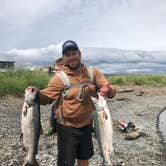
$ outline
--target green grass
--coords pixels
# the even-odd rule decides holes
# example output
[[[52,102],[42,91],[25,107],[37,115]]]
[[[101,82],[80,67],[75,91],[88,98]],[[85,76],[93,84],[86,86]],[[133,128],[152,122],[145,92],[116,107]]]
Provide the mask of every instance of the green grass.
[[[123,85],[143,85],[160,86],[165,86],[166,84],[166,75],[119,75],[115,76],[107,77],[107,78],[112,84]]]
[[[15,71],[9,71],[4,73],[0,73],[0,96],[9,95],[19,96],[23,96],[25,88],[28,86],[32,85],[40,89],[46,87],[50,78],[50,77],[47,73],[40,71],[33,71],[21,70],[17,70]],[[159,86],[166,86],[166,75],[113,75],[115,76],[111,76],[107,77],[108,81],[109,81],[113,84],[118,85],[140,85]]]
[[[46,73],[38,71],[30,71],[22,70],[19,70],[15,71],[9,71],[4,73],[0,73],[0,94],[1,96],[6,95],[23,96],[25,88],[28,86],[32,85],[40,89],[45,87],[48,83],[49,77],[48,73]]]

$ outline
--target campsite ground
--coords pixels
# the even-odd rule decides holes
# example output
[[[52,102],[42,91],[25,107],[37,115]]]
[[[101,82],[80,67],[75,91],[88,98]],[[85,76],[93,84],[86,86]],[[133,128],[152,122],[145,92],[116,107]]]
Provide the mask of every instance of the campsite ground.
[[[143,166],[141,165],[148,166],[154,165],[157,166],[164,165],[163,162],[163,146],[160,140],[160,134],[157,127],[157,117],[159,113],[166,105],[166,87],[127,86],[117,86],[117,91],[122,93],[117,93],[116,97],[108,102],[109,107],[112,113],[114,132],[113,138],[114,138],[113,145],[114,143],[114,153],[113,162],[115,166]],[[23,102],[23,98],[19,98],[10,96],[0,97],[0,150],[0,165],[11,166],[18,166],[22,164],[24,159],[25,153],[22,152],[21,147],[19,140],[21,129],[20,127],[21,109]],[[39,147],[39,152],[37,158],[41,166],[51,166],[56,165],[57,148],[56,147],[56,134],[50,137],[46,137],[44,133],[40,138]],[[127,122],[130,121],[134,122],[138,126],[142,126],[142,135],[138,138],[133,140],[129,140],[125,139],[125,133],[121,132],[118,127],[118,121],[119,119]],[[97,143],[94,138],[95,153],[94,157],[90,161],[90,166],[102,166],[102,159],[100,156],[100,151]],[[42,124],[44,132],[45,132],[49,122],[49,114],[47,110],[49,106],[42,106],[42,118]],[[122,90],[129,90],[129,92],[125,92]]]

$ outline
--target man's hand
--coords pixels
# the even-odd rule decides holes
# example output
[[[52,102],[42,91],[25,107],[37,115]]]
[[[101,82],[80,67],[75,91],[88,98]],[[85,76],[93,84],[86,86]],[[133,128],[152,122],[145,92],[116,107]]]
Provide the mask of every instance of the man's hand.
[[[96,95],[96,85],[92,84],[89,84],[89,85],[82,89],[81,98],[84,98],[85,99],[90,97],[91,96],[95,97]]]
[[[108,91],[109,93],[110,87],[110,83],[109,82],[105,82],[100,89],[99,92],[102,96],[107,96]]]
[[[39,89],[35,88],[37,87],[31,86],[29,86],[25,89],[25,93],[24,94],[26,94],[26,92],[30,90],[32,92]]]

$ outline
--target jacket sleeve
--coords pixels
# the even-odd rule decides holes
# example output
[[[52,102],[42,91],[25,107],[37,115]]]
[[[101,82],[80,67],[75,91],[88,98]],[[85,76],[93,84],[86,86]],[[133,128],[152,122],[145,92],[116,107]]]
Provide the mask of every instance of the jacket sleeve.
[[[94,71],[94,81],[97,87],[97,90],[101,90],[100,89],[104,83],[108,82],[108,80],[106,78],[98,69],[94,68],[93,71],[94,69],[93,73]],[[112,86],[110,82],[109,87],[109,91],[107,93],[107,97],[109,98],[113,98],[115,96],[116,92],[115,87],[114,89],[113,84]]]
[[[50,104],[60,96],[62,91],[63,91],[64,86],[63,83],[60,78],[56,75],[49,81],[49,82],[47,87],[41,90],[40,91],[40,104],[43,105]]]

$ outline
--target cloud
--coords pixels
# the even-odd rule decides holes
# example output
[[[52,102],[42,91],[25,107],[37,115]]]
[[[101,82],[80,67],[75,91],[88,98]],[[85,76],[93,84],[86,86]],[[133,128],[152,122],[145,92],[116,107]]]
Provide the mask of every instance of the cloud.
[[[38,0],[34,1],[30,0],[17,0],[13,1],[5,0],[0,0],[0,27],[1,25],[0,34],[0,50],[7,50],[15,48],[20,49],[37,48],[46,47],[47,45],[54,44],[70,39],[76,40],[82,46],[91,47],[132,49],[151,50],[165,50],[166,44],[164,35],[166,32],[166,0],[117,0],[102,0],[104,1],[96,0],[92,1],[84,0],[71,0],[69,4],[67,0],[56,1],[54,0]]]
[[[166,70],[164,66],[166,65],[166,51],[134,51],[130,50],[114,49],[110,49],[102,48],[104,49],[98,48],[87,48],[83,49],[83,61],[86,63],[97,67],[105,73],[120,74],[125,74],[130,73],[128,74],[134,73],[147,74],[166,73]]]
[[[85,47],[81,47],[82,58],[82,62],[88,65],[90,65],[96,67],[102,71],[103,73],[112,74],[131,74],[135,73],[144,74],[149,74],[166,73],[166,67],[165,69],[166,61],[166,51],[137,51],[117,49],[103,48]],[[0,59],[5,60],[15,61],[16,62],[16,66],[28,67],[29,66],[45,66],[52,65],[57,58],[61,57],[61,49],[62,43],[55,45],[49,45],[48,47],[44,48],[19,49],[13,49],[5,52],[1,52],[0,55]]]
[[[51,45],[45,48],[41,48],[23,49],[13,49],[6,52],[1,53],[1,57],[0,58],[5,60],[14,61],[15,61],[17,66],[27,67],[28,66],[39,66],[50,65],[54,63],[55,59],[57,59],[58,55],[59,57],[60,55],[59,45]]]

